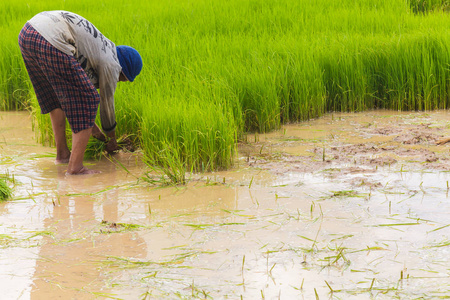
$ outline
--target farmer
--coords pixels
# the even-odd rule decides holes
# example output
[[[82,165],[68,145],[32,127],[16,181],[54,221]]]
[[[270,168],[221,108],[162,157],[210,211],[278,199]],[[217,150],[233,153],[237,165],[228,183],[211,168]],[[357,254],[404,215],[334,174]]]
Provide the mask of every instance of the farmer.
[[[75,13],[64,11],[49,11],[39,13],[26,23],[19,35],[19,44],[26,68],[35,91],[41,110],[41,114],[50,114],[56,147],[56,163],[68,163],[67,174],[88,174],[99,173],[99,171],[87,169],[83,164],[83,158],[90,135],[106,143],[106,150],[111,153],[118,150],[115,132],[116,125],[114,105],[114,95],[116,87],[118,81],[128,81],[132,82],[142,69],[142,58],[136,50],[128,46],[117,46],[99,32],[97,28],[87,20]],[[66,117],[72,131],[72,152],[68,149],[65,132]],[[101,124],[104,134],[95,123],[97,111],[99,104]]]

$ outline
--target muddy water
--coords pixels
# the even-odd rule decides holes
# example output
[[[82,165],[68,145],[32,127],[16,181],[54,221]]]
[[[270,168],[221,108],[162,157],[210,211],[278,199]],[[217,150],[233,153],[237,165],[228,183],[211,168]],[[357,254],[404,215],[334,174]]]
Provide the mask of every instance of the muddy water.
[[[358,114],[331,114],[317,120],[288,126],[270,134],[249,136],[239,147],[240,153],[236,168],[230,171],[192,176],[186,187],[161,187],[148,185],[138,178],[146,171],[138,153],[120,153],[115,157],[129,172],[110,160],[90,161],[91,167],[103,171],[98,175],[65,177],[65,165],[54,165],[54,149],[36,145],[28,116],[24,113],[0,113],[0,174],[8,173],[15,178],[14,199],[0,204],[0,289],[5,299],[81,299],[104,298],[135,299],[264,299],[304,299],[327,298],[352,299],[431,298],[450,295],[450,202],[449,197],[450,144],[436,146],[435,141],[450,134],[448,126],[450,116],[447,112],[403,113],[378,111]]]

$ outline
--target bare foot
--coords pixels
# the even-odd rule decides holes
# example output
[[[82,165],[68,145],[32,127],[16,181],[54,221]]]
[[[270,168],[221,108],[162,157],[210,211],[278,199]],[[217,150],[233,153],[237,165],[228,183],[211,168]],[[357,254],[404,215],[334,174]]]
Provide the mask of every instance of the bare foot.
[[[80,170],[76,171],[67,171],[66,175],[81,175],[96,174],[101,173],[101,171],[88,169],[87,168],[83,166]]]

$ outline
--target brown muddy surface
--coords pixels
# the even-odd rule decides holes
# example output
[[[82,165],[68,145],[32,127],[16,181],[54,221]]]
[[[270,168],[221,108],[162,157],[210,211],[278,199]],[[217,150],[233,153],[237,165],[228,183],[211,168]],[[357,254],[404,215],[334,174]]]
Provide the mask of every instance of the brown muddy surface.
[[[90,167],[101,170],[102,174],[65,177],[65,165],[54,165],[55,149],[37,145],[27,113],[0,112],[0,174],[8,174],[15,179],[13,199],[0,204],[0,290],[4,299],[239,299],[385,299],[444,298],[450,296],[450,202],[449,197],[450,143],[438,146],[435,142],[450,135],[450,114],[446,111],[423,113],[407,113],[377,111],[354,114],[330,114],[316,120],[288,126],[270,134],[247,136],[247,142],[239,144],[239,155],[235,169],[225,172],[191,175],[189,183],[181,187],[162,187],[150,185],[139,179],[146,171],[138,152],[117,154],[112,160],[89,161]]]

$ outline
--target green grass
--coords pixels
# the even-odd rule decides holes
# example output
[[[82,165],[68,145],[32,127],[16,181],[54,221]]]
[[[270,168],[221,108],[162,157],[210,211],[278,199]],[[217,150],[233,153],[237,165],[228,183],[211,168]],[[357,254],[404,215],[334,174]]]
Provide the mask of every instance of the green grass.
[[[448,11],[450,8],[450,1],[448,0],[410,0],[410,5],[413,12],[418,13],[427,13],[431,11]]]
[[[87,18],[106,36],[117,44],[128,44],[141,51],[145,67],[134,83],[120,83],[116,93],[117,134],[137,135],[148,164],[160,166],[172,173],[226,169],[233,164],[236,141],[247,132],[266,132],[279,128],[281,124],[311,119],[332,111],[360,111],[378,108],[400,110],[422,110],[445,109],[449,107],[450,37],[447,30],[450,26],[447,1],[397,0],[345,0],[341,1],[275,0],[195,0],[144,1],[102,0],[94,2],[53,0],[25,2],[6,0],[0,3],[0,26],[4,35],[0,48],[0,110],[31,108],[36,118],[39,141],[52,141],[50,122],[48,116],[41,116],[18,49],[17,36],[24,23],[35,14],[43,10],[63,9],[73,11]]]
[[[5,201],[12,198],[12,188],[9,186],[8,181],[10,181],[14,182],[14,179],[12,178],[8,175],[0,175],[0,202]]]

